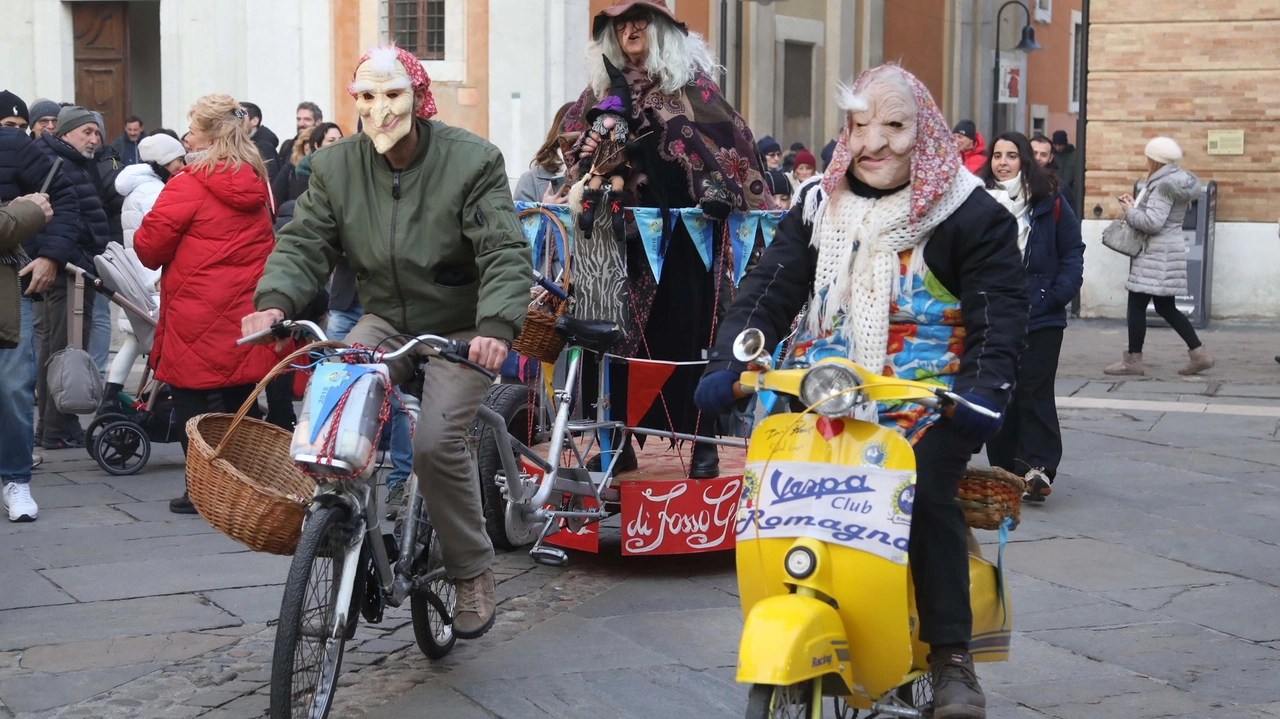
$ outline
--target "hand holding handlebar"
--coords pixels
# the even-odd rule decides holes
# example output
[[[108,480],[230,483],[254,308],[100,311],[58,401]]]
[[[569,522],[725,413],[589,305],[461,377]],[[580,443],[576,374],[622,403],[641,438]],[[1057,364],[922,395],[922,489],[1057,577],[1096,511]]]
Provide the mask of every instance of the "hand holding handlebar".
[[[280,336],[275,334],[277,329],[276,325],[284,322],[286,318],[283,311],[275,308],[270,308],[260,312],[255,312],[242,318],[242,339],[238,341],[237,345],[247,344],[264,345],[271,343],[273,337],[279,341]],[[286,331],[284,336],[288,337]]]

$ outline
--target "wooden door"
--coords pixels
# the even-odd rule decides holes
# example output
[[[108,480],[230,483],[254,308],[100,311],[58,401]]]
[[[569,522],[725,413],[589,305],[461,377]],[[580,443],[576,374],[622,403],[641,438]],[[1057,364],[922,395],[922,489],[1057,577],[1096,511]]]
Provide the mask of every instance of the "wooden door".
[[[100,112],[103,116],[106,133],[104,142],[109,143],[124,130],[124,120],[131,112],[129,77],[129,65],[128,2],[75,2],[71,4],[73,12],[74,57],[76,104]]]

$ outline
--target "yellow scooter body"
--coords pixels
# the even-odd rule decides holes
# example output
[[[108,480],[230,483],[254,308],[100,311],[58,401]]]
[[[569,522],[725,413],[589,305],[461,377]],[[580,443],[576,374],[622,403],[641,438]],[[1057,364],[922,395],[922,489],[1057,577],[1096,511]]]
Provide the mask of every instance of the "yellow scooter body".
[[[737,682],[789,685],[824,675],[824,694],[842,695],[852,707],[864,709],[927,664],[928,647],[918,641],[918,623],[909,567],[860,550],[810,538],[755,538],[749,525],[737,538],[737,574],[745,624],[740,646]],[[830,420],[811,414],[774,414],[758,424],[749,443],[747,462],[801,462],[830,464],[844,468],[870,465],[914,473],[915,455],[909,442],[892,430],[854,419]],[[996,566],[971,555],[971,596],[974,609],[974,641],[972,649],[976,661],[995,661],[1007,658],[1011,611],[999,596]],[[785,556],[796,546],[807,547],[816,557],[816,570],[799,581],[785,572]],[[744,485],[744,495],[753,488]]]

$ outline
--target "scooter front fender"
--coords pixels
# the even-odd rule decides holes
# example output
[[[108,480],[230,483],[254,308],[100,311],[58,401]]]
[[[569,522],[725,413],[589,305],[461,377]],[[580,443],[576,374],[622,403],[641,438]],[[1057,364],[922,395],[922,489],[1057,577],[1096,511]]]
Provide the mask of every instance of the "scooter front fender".
[[[737,682],[752,684],[788,685],[830,674],[839,675],[845,685],[840,695],[848,694],[852,679],[849,657],[849,646],[844,627],[836,610],[824,601],[797,594],[786,594],[765,598],[754,605],[746,619],[740,644]]]

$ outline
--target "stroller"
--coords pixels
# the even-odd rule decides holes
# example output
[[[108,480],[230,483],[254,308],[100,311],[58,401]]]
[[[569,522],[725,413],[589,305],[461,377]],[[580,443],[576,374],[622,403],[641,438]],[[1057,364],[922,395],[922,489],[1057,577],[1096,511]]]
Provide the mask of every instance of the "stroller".
[[[144,371],[135,399],[122,392],[119,398],[121,410],[97,416],[86,430],[86,450],[104,472],[118,476],[134,474],[145,466],[150,457],[152,443],[169,443],[181,440],[183,428],[177,426],[172,398],[168,385],[154,380],[149,366]],[[157,323],[158,305],[134,266],[136,260],[128,256],[132,251],[112,242],[103,254],[95,258],[98,275],[68,265],[100,294],[123,309],[144,356],[150,352]]]

